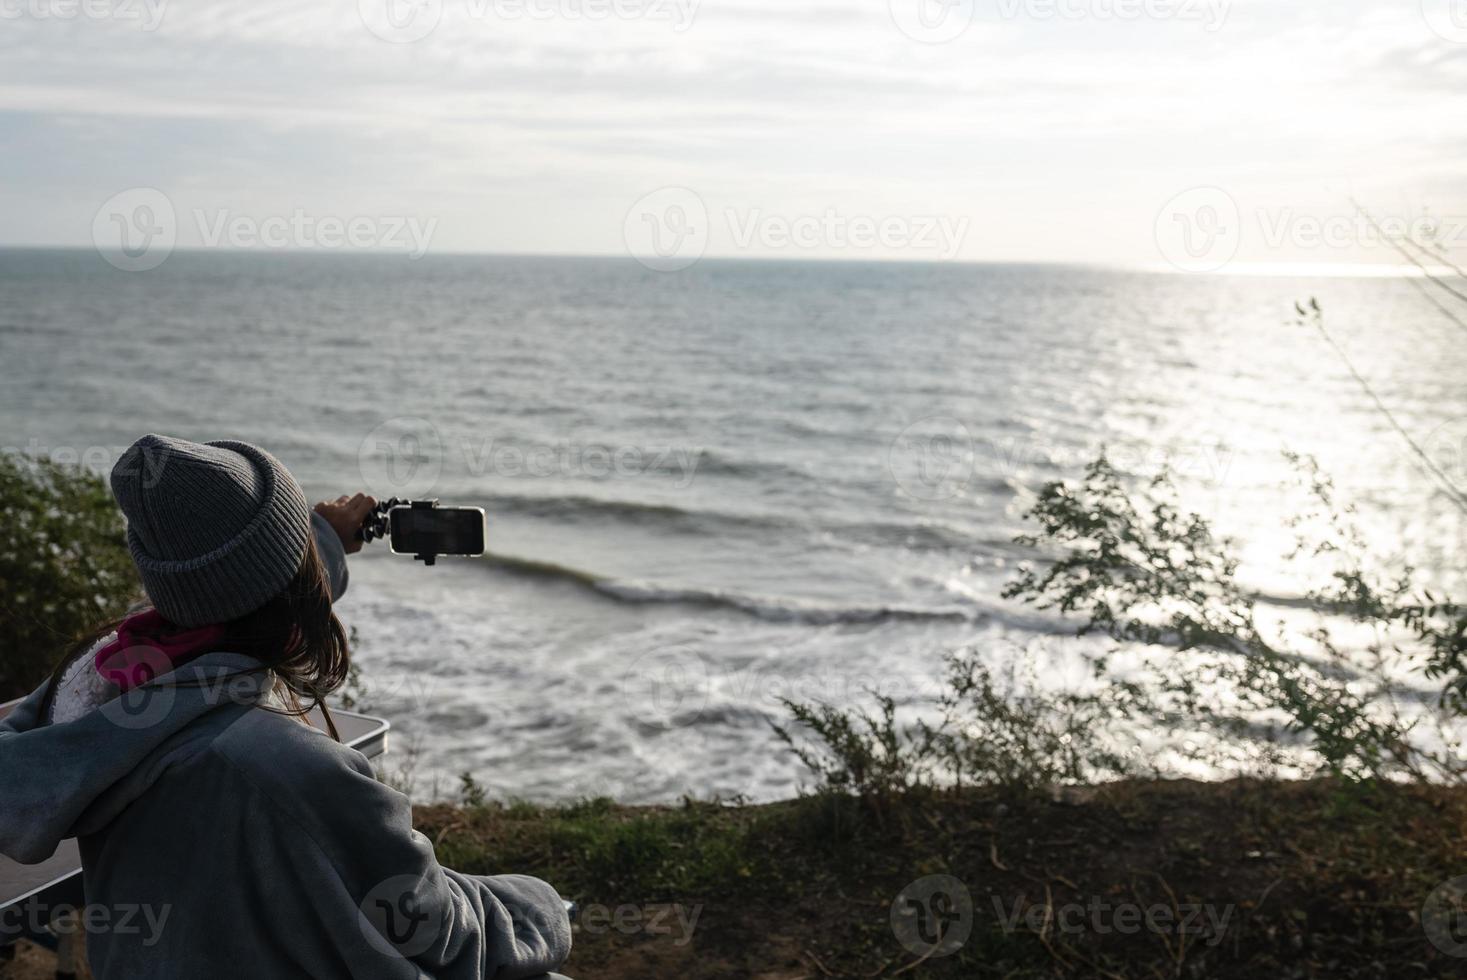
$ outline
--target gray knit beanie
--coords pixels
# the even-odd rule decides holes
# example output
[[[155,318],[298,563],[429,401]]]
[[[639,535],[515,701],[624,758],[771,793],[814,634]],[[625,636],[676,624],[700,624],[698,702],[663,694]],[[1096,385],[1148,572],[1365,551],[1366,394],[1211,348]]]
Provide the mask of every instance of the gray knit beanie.
[[[111,472],[111,490],[127,519],[128,546],[153,607],[173,624],[188,628],[229,621],[259,608],[283,590],[300,568],[311,532],[310,511],[303,491],[283,465],[267,452],[246,443],[223,441],[202,444],[148,434],[126,450]]]

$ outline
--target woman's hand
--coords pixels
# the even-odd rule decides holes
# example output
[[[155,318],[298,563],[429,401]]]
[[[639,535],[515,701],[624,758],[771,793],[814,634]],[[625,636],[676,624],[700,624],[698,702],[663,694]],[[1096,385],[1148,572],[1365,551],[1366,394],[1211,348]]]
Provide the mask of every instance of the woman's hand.
[[[343,495],[332,501],[323,501],[315,505],[314,511],[325,518],[341,540],[345,553],[354,554],[362,550],[363,542],[357,535],[369,515],[377,507],[377,500],[369,495],[358,493],[350,497]]]

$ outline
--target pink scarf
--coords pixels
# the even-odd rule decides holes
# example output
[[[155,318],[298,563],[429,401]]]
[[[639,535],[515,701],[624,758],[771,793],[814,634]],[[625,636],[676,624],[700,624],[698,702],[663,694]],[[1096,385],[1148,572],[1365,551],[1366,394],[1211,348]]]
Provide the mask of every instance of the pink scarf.
[[[118,626],[115,639],[98,650],[94,658],[94,665],[99,674],[125,692],[172,671],[194,656],[210,651],[224,636],[223,626],[215,625],[180,631],[154,610],[150,609],[127,618]]]

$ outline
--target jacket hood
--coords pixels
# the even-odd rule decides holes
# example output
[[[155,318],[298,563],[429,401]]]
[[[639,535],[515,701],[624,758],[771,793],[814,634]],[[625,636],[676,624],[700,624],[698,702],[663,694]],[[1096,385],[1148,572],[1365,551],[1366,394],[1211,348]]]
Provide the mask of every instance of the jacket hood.
[[[0,853],[29,865],[48,859],[63,839],[99,832],[164,773],[172,760],[191,752],[183,731],[208,713],[258,704],[268,696],[274,680],[253,658],[233,653],[210,653],[75,718],[53,723],[41,715],[46,685],[31,694],[0,723],[0,784],[5,802],[0,808]]]

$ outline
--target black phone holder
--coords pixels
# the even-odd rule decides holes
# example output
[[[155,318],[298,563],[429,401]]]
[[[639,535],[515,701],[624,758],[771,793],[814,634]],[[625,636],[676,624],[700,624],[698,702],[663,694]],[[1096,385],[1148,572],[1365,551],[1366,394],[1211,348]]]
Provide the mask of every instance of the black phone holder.
[[[378,504],[366,519],[358,532],[358,537],[367,544],[374,540],[388,537],[390,533],[390,511],[400,507],[410,507],[416,509],[436,509],[439,505],[438,499],[420,500],[403,500],[396,497]],[[425,565],[432,566],[436,564],[437,553],[414,554],[414,560],[423,561]]]

